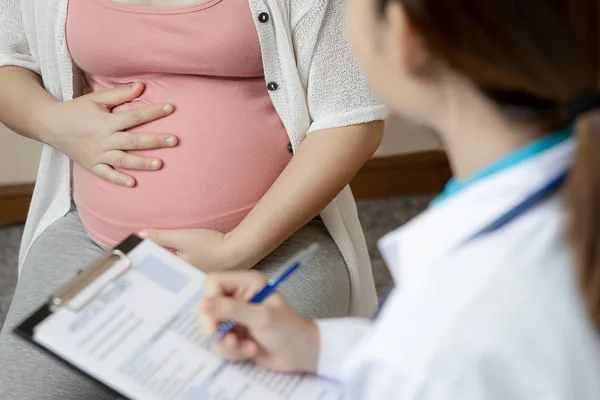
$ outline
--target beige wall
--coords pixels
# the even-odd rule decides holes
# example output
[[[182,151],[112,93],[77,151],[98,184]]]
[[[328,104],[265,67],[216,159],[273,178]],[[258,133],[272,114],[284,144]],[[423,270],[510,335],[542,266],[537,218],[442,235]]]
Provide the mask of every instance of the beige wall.
[[[0,123],[0,185],[7,185],[33,182],[37,173],[41,148],[40,144],[34,141],[23,138],[11,132]]]
[[[21,183],[34,182],[37,172],[41,146],[36,142],[22,138],[0,125],[0,186]],[[440,143],[435,135],[424,129],[410,125],[397,118],[391,118],[386,124],[386,131],[382,145],[376,154],[377,157],[436,149],[440,149]]]
[[[386,123],[386,128],[382,144],[375,155],[379,157],[423,151],[441,149],[441,144],[437,136],[428,130],[408,123],[396,117],[391,117]]]

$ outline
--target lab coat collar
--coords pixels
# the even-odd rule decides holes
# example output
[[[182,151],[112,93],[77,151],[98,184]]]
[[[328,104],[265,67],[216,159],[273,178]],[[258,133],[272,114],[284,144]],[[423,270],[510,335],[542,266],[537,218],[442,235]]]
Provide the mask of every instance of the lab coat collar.
[[[404,226],[383,237],[379,242],[379,248],[397,286],[410,285],[424,278],[437,261],[453,251],[459,249],[471,237],[519,203],[529,194],[539,189],[571,165],[576,147],[576,140],[572,138],[516,165],[476,183],[435,206],[430,208]]]

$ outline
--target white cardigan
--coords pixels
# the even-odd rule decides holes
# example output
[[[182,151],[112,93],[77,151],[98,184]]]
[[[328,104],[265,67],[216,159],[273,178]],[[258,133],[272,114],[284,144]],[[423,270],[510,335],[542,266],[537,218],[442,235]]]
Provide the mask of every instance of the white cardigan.
[[[287,131],[294,150],[309,132],[385,119],[388,112],[373,94],[358,67],[345,40],[344,27],[345,0],[249,0],[260,39],[266,82],[277,82],[280,87],[269,95]],[[81,81],[79,72],[73,65],[66,45],[65,28],[68,0],[3,0],[0,4],[0,66],[13,65],[33,70],[42,76],[46,90],[58,100],[67,101],[81,93],[76,83]],[[351,314],[370,317],[377,303],[373,277],[364,236],[359,222],[355,202],[348,186],[322,213],[321,217],[348,264],[352,290]],[[19,264],[20,268],[34,240],[50,225],[69,211],[71,202],[70,161],[64,154],[48,146],[44,146],[35,189],[22,242]],[[265,12],[271,17],[265,22],[258,22],[258,15]]]

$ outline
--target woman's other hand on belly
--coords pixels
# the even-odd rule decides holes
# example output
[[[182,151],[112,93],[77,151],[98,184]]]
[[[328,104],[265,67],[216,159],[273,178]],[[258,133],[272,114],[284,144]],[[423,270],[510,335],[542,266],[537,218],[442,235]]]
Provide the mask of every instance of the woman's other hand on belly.
[[[115,169],[134,170],[159,170],[163,162],[159,159],[130,154],[130,150],[146,150],[173,147],[177,145],[177,138],[170,134],[144,133],[127,132],[128,129],[165,117],[173,112],[173,106],[169,104],[156,104],[118,112],[110,112],[115,107],[133,101],[144,91],[144,86],[141,82],[132,85],[91,93],[67,102],[53,103],[47,111],[48,126],[50,130],[48,144],[63,152],[73,161],[91,173],[105,180],[124,186],[135,186],[135,178]]]
[[[229,235],[217,231],[204,229],[187,229],[185,230],[145,230],[140,232],[140,236],[151,240],[162,247],[174,250],[177,255],[185,261],[206,273],[218,271],[240,270],[249,269],[253,265],[245,266],[240,248],[234,244]]]

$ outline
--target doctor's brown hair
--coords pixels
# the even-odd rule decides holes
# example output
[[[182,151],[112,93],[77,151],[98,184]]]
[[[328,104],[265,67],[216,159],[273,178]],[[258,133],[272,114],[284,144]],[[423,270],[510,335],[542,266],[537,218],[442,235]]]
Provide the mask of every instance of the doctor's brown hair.
[[[550,132],[575,122],[579,143],[576,159],[564,189],[570,213],[568,236],[576,259],[579,284],[589,312],[597,328],[600,329],[600,112],[599,57],[600,35],[598,28],[600,0],[378,0],[380,16],[385,16],[387,4],[401,1],[411,25],[420,35],[431,52],[438,58],[473,82],[511,117],[518,121],[534,124],[543,132]]]

